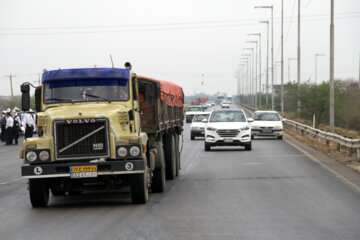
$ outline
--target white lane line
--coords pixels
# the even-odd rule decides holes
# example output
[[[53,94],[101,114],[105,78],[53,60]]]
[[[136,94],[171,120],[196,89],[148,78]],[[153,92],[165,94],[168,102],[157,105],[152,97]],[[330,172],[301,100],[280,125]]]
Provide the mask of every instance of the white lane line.
[[[286,144],[287,143],[296,149],[301,152],[307,157],[334,175],[344,183],[348,185],[355,190],[360,193],[360,187],[356,184],[347,179],[346,177],[340,174],[326,165],[304,149],[289,141],[290,140],[285,140]]]
[[[24,179],[20,177],[20,178],[13,179],[8,181],[2,182],[1,181],[0,185],[8,185],[8,184],[16,182],[21,180]]]

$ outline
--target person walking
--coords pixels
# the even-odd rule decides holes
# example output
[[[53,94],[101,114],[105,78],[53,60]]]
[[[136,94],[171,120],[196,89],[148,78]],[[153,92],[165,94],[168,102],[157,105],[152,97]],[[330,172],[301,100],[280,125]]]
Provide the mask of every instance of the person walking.
[[[18,140],[19,136],[20,128],[21,121],[18,113],[16,112],[14,112],[14,118],[13,116],[14,121],[13,128],[13,139],[15,144],[18,145]]]
[[[29,112],[26,112],[23,117],[22,126],[24,127],[25,131],[25,139],[33,137],[34,128],[35,126],[35,122],[32,109],[30,109]]]
[[[11,111],[9,108],[6,112],[6,120],[5,133],[6,145],[11,145],[13,141],[13,134],[14,120],[12,116],[11,115]]]
[[[2,142],[5,142],[6,140],[5,135],[6,137],[6,127],[5,129],[6,125],[6,111],[2,111],[2,113],[0,119],[1,135],[0,139],[1,139]]]

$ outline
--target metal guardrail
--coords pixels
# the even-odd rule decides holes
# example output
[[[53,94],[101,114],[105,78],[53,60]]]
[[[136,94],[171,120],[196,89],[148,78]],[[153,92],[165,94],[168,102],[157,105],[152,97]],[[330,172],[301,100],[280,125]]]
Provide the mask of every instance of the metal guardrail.
[[[333,133],[314,128],[304,124],[292,120],[284,119],[284,127],[292,130],[296,132],[301,134],[302,136],[306,136],[318,139],[319,141],[323,141],[328,147],[332,143],[337,145],[337,149],[340,150],[344,148],[348,149],[351,154],[356,154],[357,160],[360,160],[360,139],[355,139],[347,138],[338,134]],[[256,111],[254,108],[241,104],[239,105],[252,112]]]

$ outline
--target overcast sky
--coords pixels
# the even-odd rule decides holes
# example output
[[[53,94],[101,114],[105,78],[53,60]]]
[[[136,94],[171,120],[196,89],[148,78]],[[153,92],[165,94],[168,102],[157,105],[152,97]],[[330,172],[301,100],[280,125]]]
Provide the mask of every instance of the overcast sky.
[[[44,69],[103,66],[110,66],[109,54],[112,54],[116,66],[122,67],[125,61],[130,61],[137,73],[152,77],[174,81],[182,86],[187,94],[202,91],[210,93],[222,91],[233,95],[236,91],[236,81],[234,77],[244,47],[248,47],[245,42],[249,38],[246,34],[261,31],[266,36],[265,25],[258,24],[258,20],[269,20],[270,11],[252,9],[256,4],[275,4],[275,59],[280,61],[280,0],[150,0],[51,0],[0,0],[0,95],[10,94],[9,80],[4,76],[10,73],[15,74],[14,83],[15,92],[19,92],[19,84],[24,81],[36,81],[40,72]],[[302,29],[303,64],[302,81],[314,77],[314,53],[325,53],[326,57],[319,59],[319,78],[328,79],[330,0],[302,0],[302,12],[303,16]],[[336,78],[357,78],[360,47],[360,0],[336,0]],[[289,57],[296,57],[297,7],[297,0],[285,0],[285,60]],[[292,62],[292,80],[296,78],[296,63]],[[201,86],[202,73],[205,84]],[[285,75],[287,81],[287,60]]]

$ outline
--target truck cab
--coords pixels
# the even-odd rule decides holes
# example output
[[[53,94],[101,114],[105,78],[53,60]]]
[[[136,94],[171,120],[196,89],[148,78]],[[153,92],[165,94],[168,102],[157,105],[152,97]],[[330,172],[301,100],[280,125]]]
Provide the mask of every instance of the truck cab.
[[[175,84],[169,83],[165,91],[161,81],[136,76],[129,66],[125,68],[99,68],[63,69],[43,72],[41,85],[36,87],[35,94],[38,136],[25,140],[20,156],[24,161],[22,167],[22,176],[29,179],[29,195],[33,207],[44,207],[48,205],[50,191],[53,196],[67,195],[100,189],[118,189],[124,186],[130,186],[130,194],[133,203],[147,203],[150,188],[154,192],[163,192],[165,187],[165,180],[175,178],[180,168],[179,137],[182,131],[183,93],[181,88]],[[21,86],[23,111],[27,111],[30,106],[30,83],[25,83]],[[161,96],[166,93],[176,100],[172,103]]]

